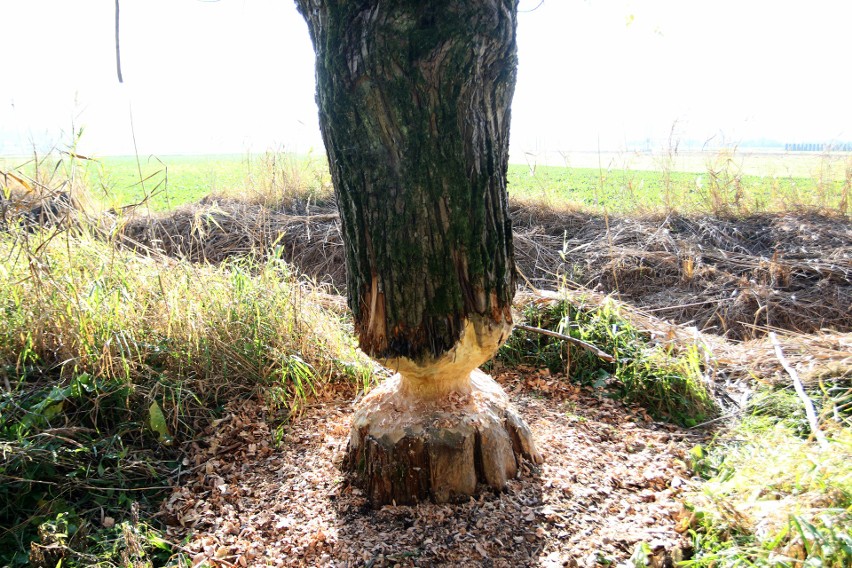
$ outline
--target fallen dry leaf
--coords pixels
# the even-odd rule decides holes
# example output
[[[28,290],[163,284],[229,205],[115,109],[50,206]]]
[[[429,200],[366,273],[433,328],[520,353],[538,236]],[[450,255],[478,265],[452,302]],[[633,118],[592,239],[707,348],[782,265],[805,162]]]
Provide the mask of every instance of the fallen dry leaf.
[[[312,406],[290,424],[277,448],[267,419],[268,411],[256,401],[243,401],[209,429],[204,439],[192,445],[187,464],[194,464],[163,505],[170,538],[189,539],[185,547],[192,552],[193,566],[206,562],[213,566],[452,566],[487,565],[496,567],[559,566],[590,568],[603,559],[617,564],[628,561],[638,541],[654,542],[660,559],[685,545],[683,507],[673,495],[689,476],[682,459],[696,442],[674,426],[645,422],[643,413],[612,400],[599,398],[559,377],[513,369],[496,377],[512,395],[547,459],[540,467],[523,466],[521,478],[511,480],[505,493],[487,492],[456,505],[387,506],[379,510],[366,509],[363,492],[348,485],[338,465],[348,436],[351,405],[333,401]],[[565,401],[571,399],[571,412],[566,412]]]

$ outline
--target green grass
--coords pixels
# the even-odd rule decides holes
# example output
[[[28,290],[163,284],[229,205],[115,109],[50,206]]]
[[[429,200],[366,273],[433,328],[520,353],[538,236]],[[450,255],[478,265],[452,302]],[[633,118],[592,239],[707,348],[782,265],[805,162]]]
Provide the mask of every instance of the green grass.
[[[624,214],[673,210],[685,213],[706,212],[730,214],[770,211],[781,211],[799,207],[822,208],[834,211],[847,212],[849,193],[849,181],[837,179],[823,181],[809,177],[778,177],[741,174],[732,164],[710,165],[706,171],[699,173],[666,171],[612,170],[539,166],[532,175],[528,166],[510,165],[508,176],[509,195],[519,200],[540,200],[554,206],[567,205],[591,211]]]
[[[639,330],[620,314],[617,308],[609,300],[600,305],[566,299],[543,308],[531,304],[525,308],[524,317],[531,325],[564,334],[594,345],[614,357],[615,362],[607,362],[587,350],[547,336],[517,329],[498,353],[497,358],[507,365],[528,365],[534,367],[548,367],[552,372],[564,373],[568,380],[606,390],[613,396],[641,405],[656,419],[672,421],[686,426],[698,424],[716,413],[715,404],[703,380],[701,359],[695,347],[676,353],[654,344],[648,334]]]
[[[239,155],[205,155],[201,156],[186,156],[140,157],[138,161],[136,157],[106,157],[94,162],[87,163],[85,173],[88,187],[92,189],[93,195],[109,207],[116,207],[142,202],[149,195],[148,205],[152,211],[166,210],[183,204],[197,201],[209,194],[229,190],[242,184],[246,176],[247,158]]]
[[[844,174],[836,157],[830,165],[827,157],[811,156],[808,169],[799,164],[789,173],[758,175],[746,172],[733,154],[707,154],[702,171],[680,173],[662,162],[656,170],[538,166],[532,175],[527,165],[509,165],[508,192],[513,199],[539,201],[549,205],[621,214],[675,211],[684,213],[707,212],[722,214],[739,214],[807,208],[814,208],[847,214],[852,190],[852,159],[846,159]],[[277,202],[293,191],[306,192],[313,200],[326,201],[333,194],[324,155],[296,156],[282,153],[268,152],[263,154],[245,155],[107,157],[81,162],[83,181],[95,198],[107,208],[143,203],[148,211],[163,211],[197,201],[210,194],[227,194]],[[32,176],[34,168],[32,159],[0,159],[0,169],[9,170],[22,165],[21,171]],[[54,163],[41,163],[41,172],[50,171]]]
[[[630,170],[604,170],[581,168],[539,166],[531,176],[527,166],[510,165],[508,175],[509,195],[514,199],[543,201],[551,205],[570,206],[597,212],[627,213],[672,210],[687,212],[708,211],[725,214],[783,210],[798,207],[820,207],[831,210],[844,210],[849,191],[847,182],[836,179],[824,182],[810,177],[776,177],[739,174],[731,165],[721,164],[701,173]],[[133,157],[109,157],[89,164],[86,171],[88,183],[96,197],[110,207],[141,203],[148,194],[147,206],[153,211],[167,210],[218,193],[248,196],[268,193],[271,188],[291,182],[295,186],[309,186],[313,195],[327,199],[332,191],[324,159],[276,154],[264,154],[256,156],[170,156],[142,159],[139,166]]]
[[[322,202],[331,196],[330,178],[324,160],[312,155],[300,156],[283,153],[268,152],[254,155],[142,156],[113,156],[87,160],[65,155],[34,158],[0,158],[0,171],[17,171],[37,180],[47,189],[59,188],[66,179],[76,176],[80,187],[105,210],[139,204],[145,212],[167,211],[186,204],[196,202],[209,195],[225,195],[263,202],[274,206],[294,197]]]
[[[169,259],[140,256],[84,234],[12,231],[0,235],[0,527],[0,565],[26,566],[30,542],[61,543],[63,566],[91,566],[85,555],[109,542],[115,546],[97,553],[103,566],[127,565],[120,558],[139,547],[148,555],[170,556],[155,528],[134,520],[131,511],[137,506],[151,514],[179,463],[179,445],[195,436],[228,402],[259,393],[284,420],[312,395],[315,385],[339,378],[360,386],[370,374],[343,319],[316,306],[283,261],[274,257],[261,265],[240,259],[217,266],[201,266]],[[117,519],[116,527],[103,527],[98,519],[102,513]]]
[[[278,202],[289,192],[298,191],[319,194],[327,184],[325,167],[310,156],[297,156],[281,153],[266,153],[258,155],[222,155],[150,157],[139,161],[134,157],[108,157],[96,162],[88,162],[85,171],[87,183],[96,198],[109,207],[119,207],[143,202],[150,211],[169,210],[184,204],[196,202],[209,195],[229,195],[252,199],[260,198]]]
[[[849,407],[852,389],[847,381],[809,394],[822,409],[821,422],[828,439],[825,448],[813,441],[801,402],[792,390],[764,387],[756,393],[743,419],[707,447],[696,447],[692,453],[692,468],[706,479],[700,491],[687,496],[689,514],[682,520],[692,539],[696,554],[685,566],[697,567],[758,566],[813,566],[843,568],[852,565],[852,434]]]

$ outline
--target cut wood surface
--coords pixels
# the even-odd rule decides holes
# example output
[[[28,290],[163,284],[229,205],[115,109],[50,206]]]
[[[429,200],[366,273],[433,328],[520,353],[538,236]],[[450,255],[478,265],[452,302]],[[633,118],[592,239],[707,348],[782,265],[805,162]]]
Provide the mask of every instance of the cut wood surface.
[[[542,462],[529,429],[511,404],[502,389],[490,376],[476,369],[470,375],[468,388],[464,391],[447,393],[435,400],[409,396],[404,389],[404,376],[396,375],[372,391],[357,405],[347,450],[346,469],[352,471],[355,483],[363,489],[372,505],[379,506],[390,503],[413,504],[431,499],[439,503],[467,500],[481,484],[497,491],[505,489],[508,481],[515,478],[525,459],[534,465]]]

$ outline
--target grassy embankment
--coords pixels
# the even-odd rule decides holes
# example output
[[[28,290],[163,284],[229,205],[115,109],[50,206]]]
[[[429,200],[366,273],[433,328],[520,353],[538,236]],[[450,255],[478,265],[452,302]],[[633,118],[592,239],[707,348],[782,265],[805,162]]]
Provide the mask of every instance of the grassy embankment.
[[[805,415],[805,403],[794,391],[791,381],[754,376],[753,395],[708,445],[695,447],[689,464],[702,481],[685,498],[686,513],[680,528],[689,535],[694,550],[683,566],[706,567],[741,566],[829,566],[839,568],[852,565],[852,366],[847,362],[825,371],[819,381],[808,383],[807,395],[817,412],[817,433]],[[510,174],[516,197],[531,195],[556,206],[568,202],[583,209],[621,214],[637,214],[675,211],[681,213],[711,213],[722,216],[809,209],[848,218],[852,179],[852,158],[814,157],[809,169],[799,159],[798,176],[746,175],[732,156],[719,156],[702,172],[646,171],[549,168],[536,167],[534,175],[516,169]],[[622,396],[639,401],[656,417],[666,416],[690,425],[707,407],[691,386],[698,383],[702,365],[697,353],[690,349],[678,355],[648,346],[639,331],[617,312],[599,308],[585,314],[580,303],[528,314],[542,325],[558,331],[573,330],[571,335],[589,340],[623,356],[625,363],[578,368],[576,357],[592,358],[588,353],[565,354],[564,347],[540,337],[515,334],[501,355],[552,366],[567,363],[570,377],[597,384],[614,383]],[[663,366],[651,363],[660,356],[671,357]],[[633,558],[644,559],[641,548]],[[837,351],[849,351],[848,342]]]
[[[130,521],[133,503],[152,503],[181,467],[180,449],[229,403],[261,392],[284,420],[323,383],[338,377],[359,382],[367,372],[339,318],[315,306],[284,263],[272,260],[260,266],[240,261],[214,267],[135,255],[87,235],[24,234],[14,231],[0,236],[0,303],[3,307],[0,337],[0,366],[4,385],[0,405],[0,438],[2,446],[0,512],[4,528],[0,535],[0,560],[19,566],[36,527],[45,532],[41,544],[79,545],[81,550],[125,554],[134,547],[159,544],[159,539],[145,540],[150,528]],[[91,522],[94,513],[122,521],[115,525]],[[64,563],[86,561],[71,555]]]
[[[14,228],[0,235],[0,355],[2,368],[0,494],[0,562],[23,566],[32,540],[55,548],[34,550],[48,563],[62,557],[64,565],[125,565],[132,560],[162,565],[180,563],[180,543],[167,543],[151,515],[180,466],[180,449],[232,400],[261,393],[280,411],[281,422],[317,389],[335,378],[362,386],[370,370],[355,352],[345,319],[316,306],[287,266],[274,258],[262,264],[241,259],[218,266],[199,266],[180,260],[141,256],[121,249],[93,228],[62,232],[49,230],[33,233]],[[698,565],[768,564],[779,560],[795,566],[807,557],[836,567],[852,556],[849,521],[852,492],[848,383],[833,380],[812,391],[830,444],[825,450],[815,443],[790,390],[761,385],[739,424],[708,447],[695,450],[693,468],[707,480],[702,493],[693,496],[684,530],[692,533]],[[538,167],[533,177],[525,165],[510,168],[510,190],[514,198],[609,212],[706,211],[729,214],[807,206],[846,214],[851,174],[837,178],[775,178],[743,175],[729,162],[703,173],[612,171]],[[705,360],[693,347],[676,352],[658,347],[611,304],[561,303],[525,314],[533,322],[600,345],[619,359],[611,364],[537,336],[516,334],[500,355],[505,364],[568,365],[570,378],[644,405],[654,417],[691,425],[712,416],[713,406],[705,390]],[[108,209],[139,202],[154,212],[196,201],[214,189],[271,204],[293,199],[328,199],[328,174],[316,161],[269,154],[258,157],[207,157],[153,160],[109,158],[99,162],[64,162],[56,169],[46,163],[22,168],[51,190],[67,182]],[[775,499],[773,525],[751,509]]]
[[[301,405],[334,381],[361,388],[371,375],[370,363],[357,353],[347,320],[321,307],[286,263],[273,256],[262,264],[245,258],[214,266],[131,252],[118,246],[110,231],[82,222],[70,229],[47,228],[33,231],[13,223],[0,232],[0,484],[0,565],[75,566],[179,565],[180,543],[167,542],[153,516],[170,483],[185,469],[181,452],[212,420],[245,397],[260,396],[270,405],[272,420],[282,429]],[[87,192],[78,162],[46,165],[31,185]]]

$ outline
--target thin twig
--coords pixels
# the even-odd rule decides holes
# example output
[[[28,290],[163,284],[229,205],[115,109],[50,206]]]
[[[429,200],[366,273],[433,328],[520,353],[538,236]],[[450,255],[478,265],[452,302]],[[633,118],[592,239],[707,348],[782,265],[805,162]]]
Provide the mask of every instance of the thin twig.
[[[818,421],[812,401],[807,395],[795,369],[790,366],[783,353],[782,349],[775,332],[770,332],[769,336],[774,346],[776,355],[780,363],[793,380],[794,387],[805,408],[806,415],[813,433],[817,441],[824,450],[828,447],[828,443],[823,433],[819,428]]]
[[[536,294],[540,293],[539,289],[531,283],[531,282],[520,268],[516,266],[516,271],[518,275],[522,278],[530,289]]]
[[[123,83],[122,71],[121,70],[120,47],[120,28],[119,21],[120,23],[119,10],[119,0],[115,0],[115,37],[116,59],[116,64],[117,76],[119,83]]]
[[[611,355],[601,350],[595,346],[589,343],[572,337],[567,335],[552,331],[523,324],[516,324],[515,328],[552,337],[557,338],[583,348],[592,352],[600,358],[608,362],[615,362],[615,358]]]

